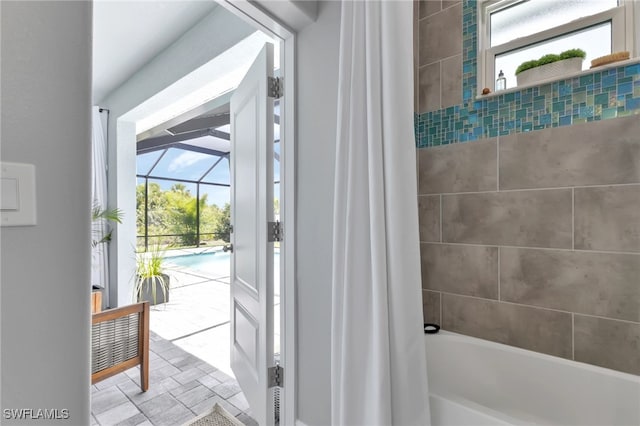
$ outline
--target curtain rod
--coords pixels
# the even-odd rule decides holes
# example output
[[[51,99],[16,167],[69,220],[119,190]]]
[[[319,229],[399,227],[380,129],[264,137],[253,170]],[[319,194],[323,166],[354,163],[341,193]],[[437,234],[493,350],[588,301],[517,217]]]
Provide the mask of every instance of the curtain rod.
[[[111,111],[109,109],[100,107],[99,110],[100,114],[101,113],[105,111],[108,113]]]

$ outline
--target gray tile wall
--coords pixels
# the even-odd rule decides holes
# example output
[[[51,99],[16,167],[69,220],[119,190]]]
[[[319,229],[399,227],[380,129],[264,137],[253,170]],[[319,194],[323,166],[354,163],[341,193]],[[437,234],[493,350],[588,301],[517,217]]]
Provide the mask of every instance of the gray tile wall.
[[[462,103],[462,0],[451,1],[445,0],[420,0],[417,4],[417,14],[418,20],[415,33],[414,47],[417,53],[416,87],[417,99],[416,111],[420,113],[440,109]]]
[[[418,161],[421,254],[425,321],[439,322],[445,329],[562,357],[640,375],[640,120],[633,116],[514,135],[470,143],[419,149]]]

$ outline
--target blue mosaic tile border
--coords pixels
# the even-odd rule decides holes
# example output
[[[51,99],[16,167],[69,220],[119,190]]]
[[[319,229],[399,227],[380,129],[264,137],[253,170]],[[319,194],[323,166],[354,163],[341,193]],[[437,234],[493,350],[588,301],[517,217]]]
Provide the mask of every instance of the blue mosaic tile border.
[[[477,0],[463,0],[463,59],[462,104],[439,110],[415,115],[416,143],[418,147],[428,147],[475,140],[574,124],[640,114],[640,64],[632,64],[586,74],[577,77],[499,95],[484,99],[474,100],[477,87]]]

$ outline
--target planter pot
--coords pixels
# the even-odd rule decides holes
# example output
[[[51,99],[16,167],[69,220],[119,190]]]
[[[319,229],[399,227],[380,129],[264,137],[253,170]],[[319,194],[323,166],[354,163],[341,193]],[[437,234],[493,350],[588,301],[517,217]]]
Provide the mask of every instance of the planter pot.
[[[169,276],[165,274],[161,275],[164,279],[166,288],[167,288],[166,295],[166,299],[161,284],[156,281],[149,278],[145,279],[142,288],[141,294],[138,295],[138,302],[148,301],[151,305],[155,305],[169,302]],[[152,285],[153,283],[155,286],[155,299],[154,301]]]
[[[579,58],[571,58],[555,62],[530,69],[517,74],[517,85],[520,86],[529,84],[548,79],[551,79],[565,75],[581,71],[583,59],[578,57]]]

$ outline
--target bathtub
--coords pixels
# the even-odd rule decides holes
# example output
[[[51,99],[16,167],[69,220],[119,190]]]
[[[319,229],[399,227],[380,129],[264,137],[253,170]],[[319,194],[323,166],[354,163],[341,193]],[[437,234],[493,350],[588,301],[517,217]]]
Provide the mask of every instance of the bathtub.
[[[434,335],[425,335],[432,424],[436,426],[470,425],[479,426],[536,424],[547,425],[584,425],[611,426],[615,425],[634,426],[640,425],[640,377],[611,370],[449,332],[443,331]]]

